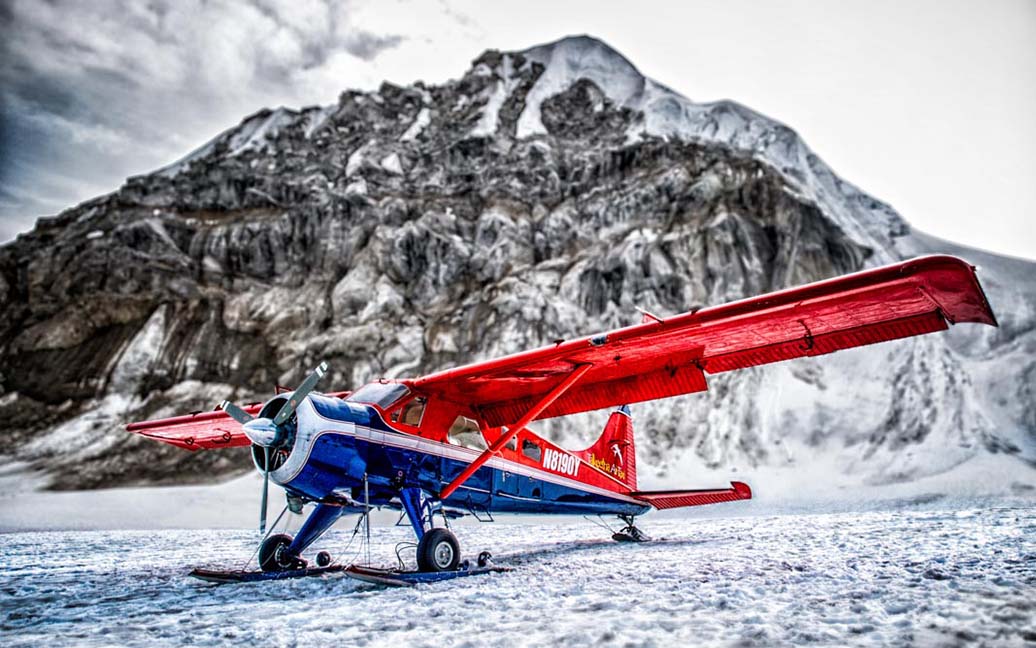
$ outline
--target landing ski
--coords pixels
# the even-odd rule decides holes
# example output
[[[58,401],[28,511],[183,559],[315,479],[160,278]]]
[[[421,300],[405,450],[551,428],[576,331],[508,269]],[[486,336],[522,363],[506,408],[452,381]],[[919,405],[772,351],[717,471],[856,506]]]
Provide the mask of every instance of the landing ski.
[[[513,571],[514,568],[495,566],[476,567],[451,571],[432,572],[403,571],[388,569],[382,569],[352,565],[344,569],[344,574],[351,578],[369,583],[392,587],[411,587],[420,583],[433,583],[462,577]]]
[[[190,572],[189,576],[208,582],[220,584],[257,582],[290,579],[325,575],[343,571],[347,568],[342,565],[330,565],[323,567],[315,567],[292,570],[272,572],[237,570],[223,570],[196,568]]]

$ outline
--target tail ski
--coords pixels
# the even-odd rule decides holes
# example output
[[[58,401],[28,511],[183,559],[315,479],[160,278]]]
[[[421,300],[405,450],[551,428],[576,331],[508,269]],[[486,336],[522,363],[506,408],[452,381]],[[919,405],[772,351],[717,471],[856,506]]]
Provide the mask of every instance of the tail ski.
[[[636,462],[633,427],[629,407],[624,405],[611,414],[603,431],[596,443],[585,450],[573,452],[576,456],[620,481],[632,491],[637,491]]]

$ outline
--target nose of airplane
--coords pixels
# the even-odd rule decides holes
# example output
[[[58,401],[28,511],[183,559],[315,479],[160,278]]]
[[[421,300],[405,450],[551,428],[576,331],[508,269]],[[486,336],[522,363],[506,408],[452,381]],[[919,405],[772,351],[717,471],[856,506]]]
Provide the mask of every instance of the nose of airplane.
[[[285,436],[281,427],[275,424],[271,418],[264,417],[260,417],[247,422],[242,426],[245,434],[253,444],[263,447],[271,448],[278,446]]]

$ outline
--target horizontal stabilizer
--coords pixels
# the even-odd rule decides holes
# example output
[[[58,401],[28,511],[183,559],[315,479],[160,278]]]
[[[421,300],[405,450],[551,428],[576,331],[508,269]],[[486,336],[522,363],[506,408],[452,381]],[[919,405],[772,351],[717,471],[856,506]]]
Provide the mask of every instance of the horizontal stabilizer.
[[[725,489],[647,491],[632,492],[628,494],[646,503],[658,510],[684,507],[699,506],[724,502],[751,499],[752,495],[751,489],[747,484],[740,482],[731,482],[731,488]]]

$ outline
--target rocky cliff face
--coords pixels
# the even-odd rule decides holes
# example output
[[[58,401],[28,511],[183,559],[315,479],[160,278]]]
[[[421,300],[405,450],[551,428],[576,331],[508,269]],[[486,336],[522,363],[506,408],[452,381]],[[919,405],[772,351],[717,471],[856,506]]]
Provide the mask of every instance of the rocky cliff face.
[[[0,409],[7,456],[46,471],[53,488],[212,480],[249,467],[245,452],[188,454],[124,433],[127,421],[213,407],[221,399],[260,400],[278,384],[293,385],[322,358],[333,366],[324,388],[347,389],[374,378],[409,376],[639,321],[638,307],[663,316],[849,272],[930,251],[953,251],[978,263],[1001,329],[959,328],[947,334],[713,377],[709,393],[634,406],[642,471],[688,484],[687,466],[724,471],[776,465],[809,465],[821,455],[863,481],[896,482],[943,471],[982,453],[1036,459],[1036,324],[1033,264],[958,249],[914,232],[894,211],[836,177],[788,128],[732,102],[697,104],[642,76],[628,61],[599,41],[580,36],[519,52],[482,54],[463,77],[440,86],[384,84],[377,93],[344,92],[335,106],[262,110],[172,166],[128,180],[118,191],[39,222],[35,230],[0,249]],[[543,423],[542,427],[571,446],[589,445],[603,425],[603,414]]]

